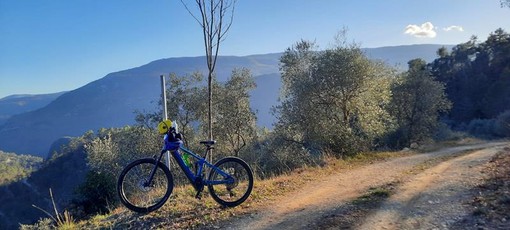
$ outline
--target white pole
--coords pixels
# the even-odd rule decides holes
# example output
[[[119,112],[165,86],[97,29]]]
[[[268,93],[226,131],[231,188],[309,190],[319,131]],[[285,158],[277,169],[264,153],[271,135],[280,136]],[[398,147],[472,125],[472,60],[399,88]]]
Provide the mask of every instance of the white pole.
[[[168,119],[167,110],[166,89],[165,80],[165,76],[163,75],[160,76],[161,82],[162,95],[163,113],[163,120],[167,120]]]
[[[160,75],[161,82],[162,96],[163,114],[162,112],[163,118],[163,120],[168,120],[167,107],[166,90],[165,77],[164,75]],[[166,164],[170,169],[170,152],[168,151],[166,151]]]

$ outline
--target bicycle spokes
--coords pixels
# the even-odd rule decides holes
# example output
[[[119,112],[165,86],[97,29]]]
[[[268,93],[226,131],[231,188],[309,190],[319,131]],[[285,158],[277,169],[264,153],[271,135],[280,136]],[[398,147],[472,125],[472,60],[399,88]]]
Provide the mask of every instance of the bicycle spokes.
[[[197,191],[196,197],[200,198],[201,193],[205,185],[209,188],[210,194],[215,201],[224,206],[233,207],[243,203],[249,196],[253,187],[253,173],[248,164],[241,159],[236,157],[227,157],[220,160],[216,164],[212,165],[203,159],[190,152],[192,156],[199,160],[196,164],[195,173],[180,159],[177,150],[172,153],[177,162]],[[153,211],[163,206],[173,190],[173,178],[167,166],[160,162],[161,156],[159,159],[151,158],[140,159],[132,162],[123,169],[117,182],[117,191],[122,203],[128,208],[136,212],[145,213]],[[204,178],[202,169],[204,164],[210,167],[208,178]]]
[[[151,160],[142,161],[129,166],[127,170],[122,175],[122,180],[119,186],[122,192],[121,197],[123,202],[128,204],[130,209],[141,212],[151,209],[156,206],[160,206],[168,198],[167,194],[169,188],[173,187],[167,176],[167,169],[163,169],[161,166],[156,167],[155,161]],[[151,173],[155,168],[156,170],[152,178],[150,177]]]
[[[209,178],[211,182],[209,186],[212,197],[218,202],[226,206],[235,206],[243,202],[250,195],[253,184],[253,178],[251,170],[246,163],[238,158],[225,158],[220,160],[211,171]]]

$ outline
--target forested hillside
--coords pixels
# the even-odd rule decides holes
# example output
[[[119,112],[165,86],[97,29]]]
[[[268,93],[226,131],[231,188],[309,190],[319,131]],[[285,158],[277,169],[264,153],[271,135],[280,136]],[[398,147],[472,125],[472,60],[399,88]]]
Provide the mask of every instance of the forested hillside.
[[[450,53],[445,49],[438,50],[438,58],[428,65],[432,75],[446,86],[445,92],[452,103],[452,110],[446,115],[447,121],[455,130],[466,130],[473,134],[483,136],[509,136],[510,114],[510,35],[501,29],[499,29],[489,35],[486,41],[479,42],[477,37],[472,37],[470,41],[455,46]]]
[[[41,158],[29,155],[19,155],[12,153],[7,153],[0,150],[0,186],[19,180],[28,176],[33,171],[37,170],[41,166],[43,159]]]
[[[19,223],[29,224],[37,220],[42,217],[48,217],[44,212],[33,206],[34,205],[46,211],[51,211],[53,207],[52,202],[56,202],[57,207],[67,208],[74,204],[70,201],[74,201],[78,202],[80,199],[77,189],[85,180],[85,176],[89,170],[86,164],[86,155],[83,149],[83,138],[76,138],[60,153],[56,154],[54,158],[46,160],[43,163],[41,158],[30,156],[14,156],[14,154],[6,154],[10,158],[15,158],[24,159],[25,165],[22,167],[24,172],[23,176],[17,176],[17,180],[13,180],[9,183],[0,186],[0,229],[14,229],[19,227]],[[7,174],[11,174],[16,173],[19,166],[14,168],[10,167],[7,168]],[[52,201],[49,192],[51,188],[55,199]],[[75,209],[76,216],[80,213],[79,209]],[[0,168],[4,165],[0,163]],[[25,159],[34,159],[29,161]],[[33,162],[28,165],[27,162]],[[33,171],[29,169],[38,169]]]

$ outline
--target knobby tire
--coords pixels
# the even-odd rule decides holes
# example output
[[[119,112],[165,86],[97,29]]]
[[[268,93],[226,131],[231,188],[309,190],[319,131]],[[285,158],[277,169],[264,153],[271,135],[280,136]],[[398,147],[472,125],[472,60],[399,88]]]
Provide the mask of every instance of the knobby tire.
[[[234,207],[244,202],[250,195],[254,184],[253,173],[251,169],[247,163],[241,159],[236,157],[225,157],[214,164],[215,167],[227,173],[234,178],[234,183],[228,184],[209,184],[208,188],[213,199],[220,204],[227,207]],[[208,178],[211,181],[218,181],[226,179],[214,168],[211,168]]]
[[[128,209],[140,213],[147,213],[158,209],[163,206],[171,194],[173,189],[173,178],[171,173],[166,165],[151,158],[147,158],[134,161],[124,168],[119,177],[117,185],[117,191],[121,201]],[[151,171],[157,163],[156,173],[151,183],[147,183],[147,178],[149,178]]]

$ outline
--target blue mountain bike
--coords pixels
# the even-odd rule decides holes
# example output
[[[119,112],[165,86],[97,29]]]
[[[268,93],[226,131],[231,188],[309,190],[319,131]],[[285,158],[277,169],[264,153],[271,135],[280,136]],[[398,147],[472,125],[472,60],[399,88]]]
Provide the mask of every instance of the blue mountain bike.
[[[215,141],[200,141],[206,147],[204,157],[198,155],[188,149],[184,148],[180,136],[174,128],[170,127],[171,121],[164,121],[158,126],[160,133],[167,132],[164,136],[164,146],[159,155],[151,158],[138,159],[127,165],[120,174],[117,185],[118,194],[122,203],[130,210],[141,213],[147,213],[158,209],[163,206],[172,193],[174,185],[173,181],[173,177],[168,167],[161,162],[163,155],[169,151],[175,160],[197,192],[195,197],[199,199],[204,188],[206,185],[213,199],[221,205],[227,207],[234,207],[244,202],[249,196],[252,190],[254,181],[252,171],[248,164],[240,158],[234,157],[224,157],[214,164],[212,164],[205,160],[210,150],[214,148]],[[208,177],[204,176],[206,168],[209,168]],[[194,162],[193,166],[190,162]]]

